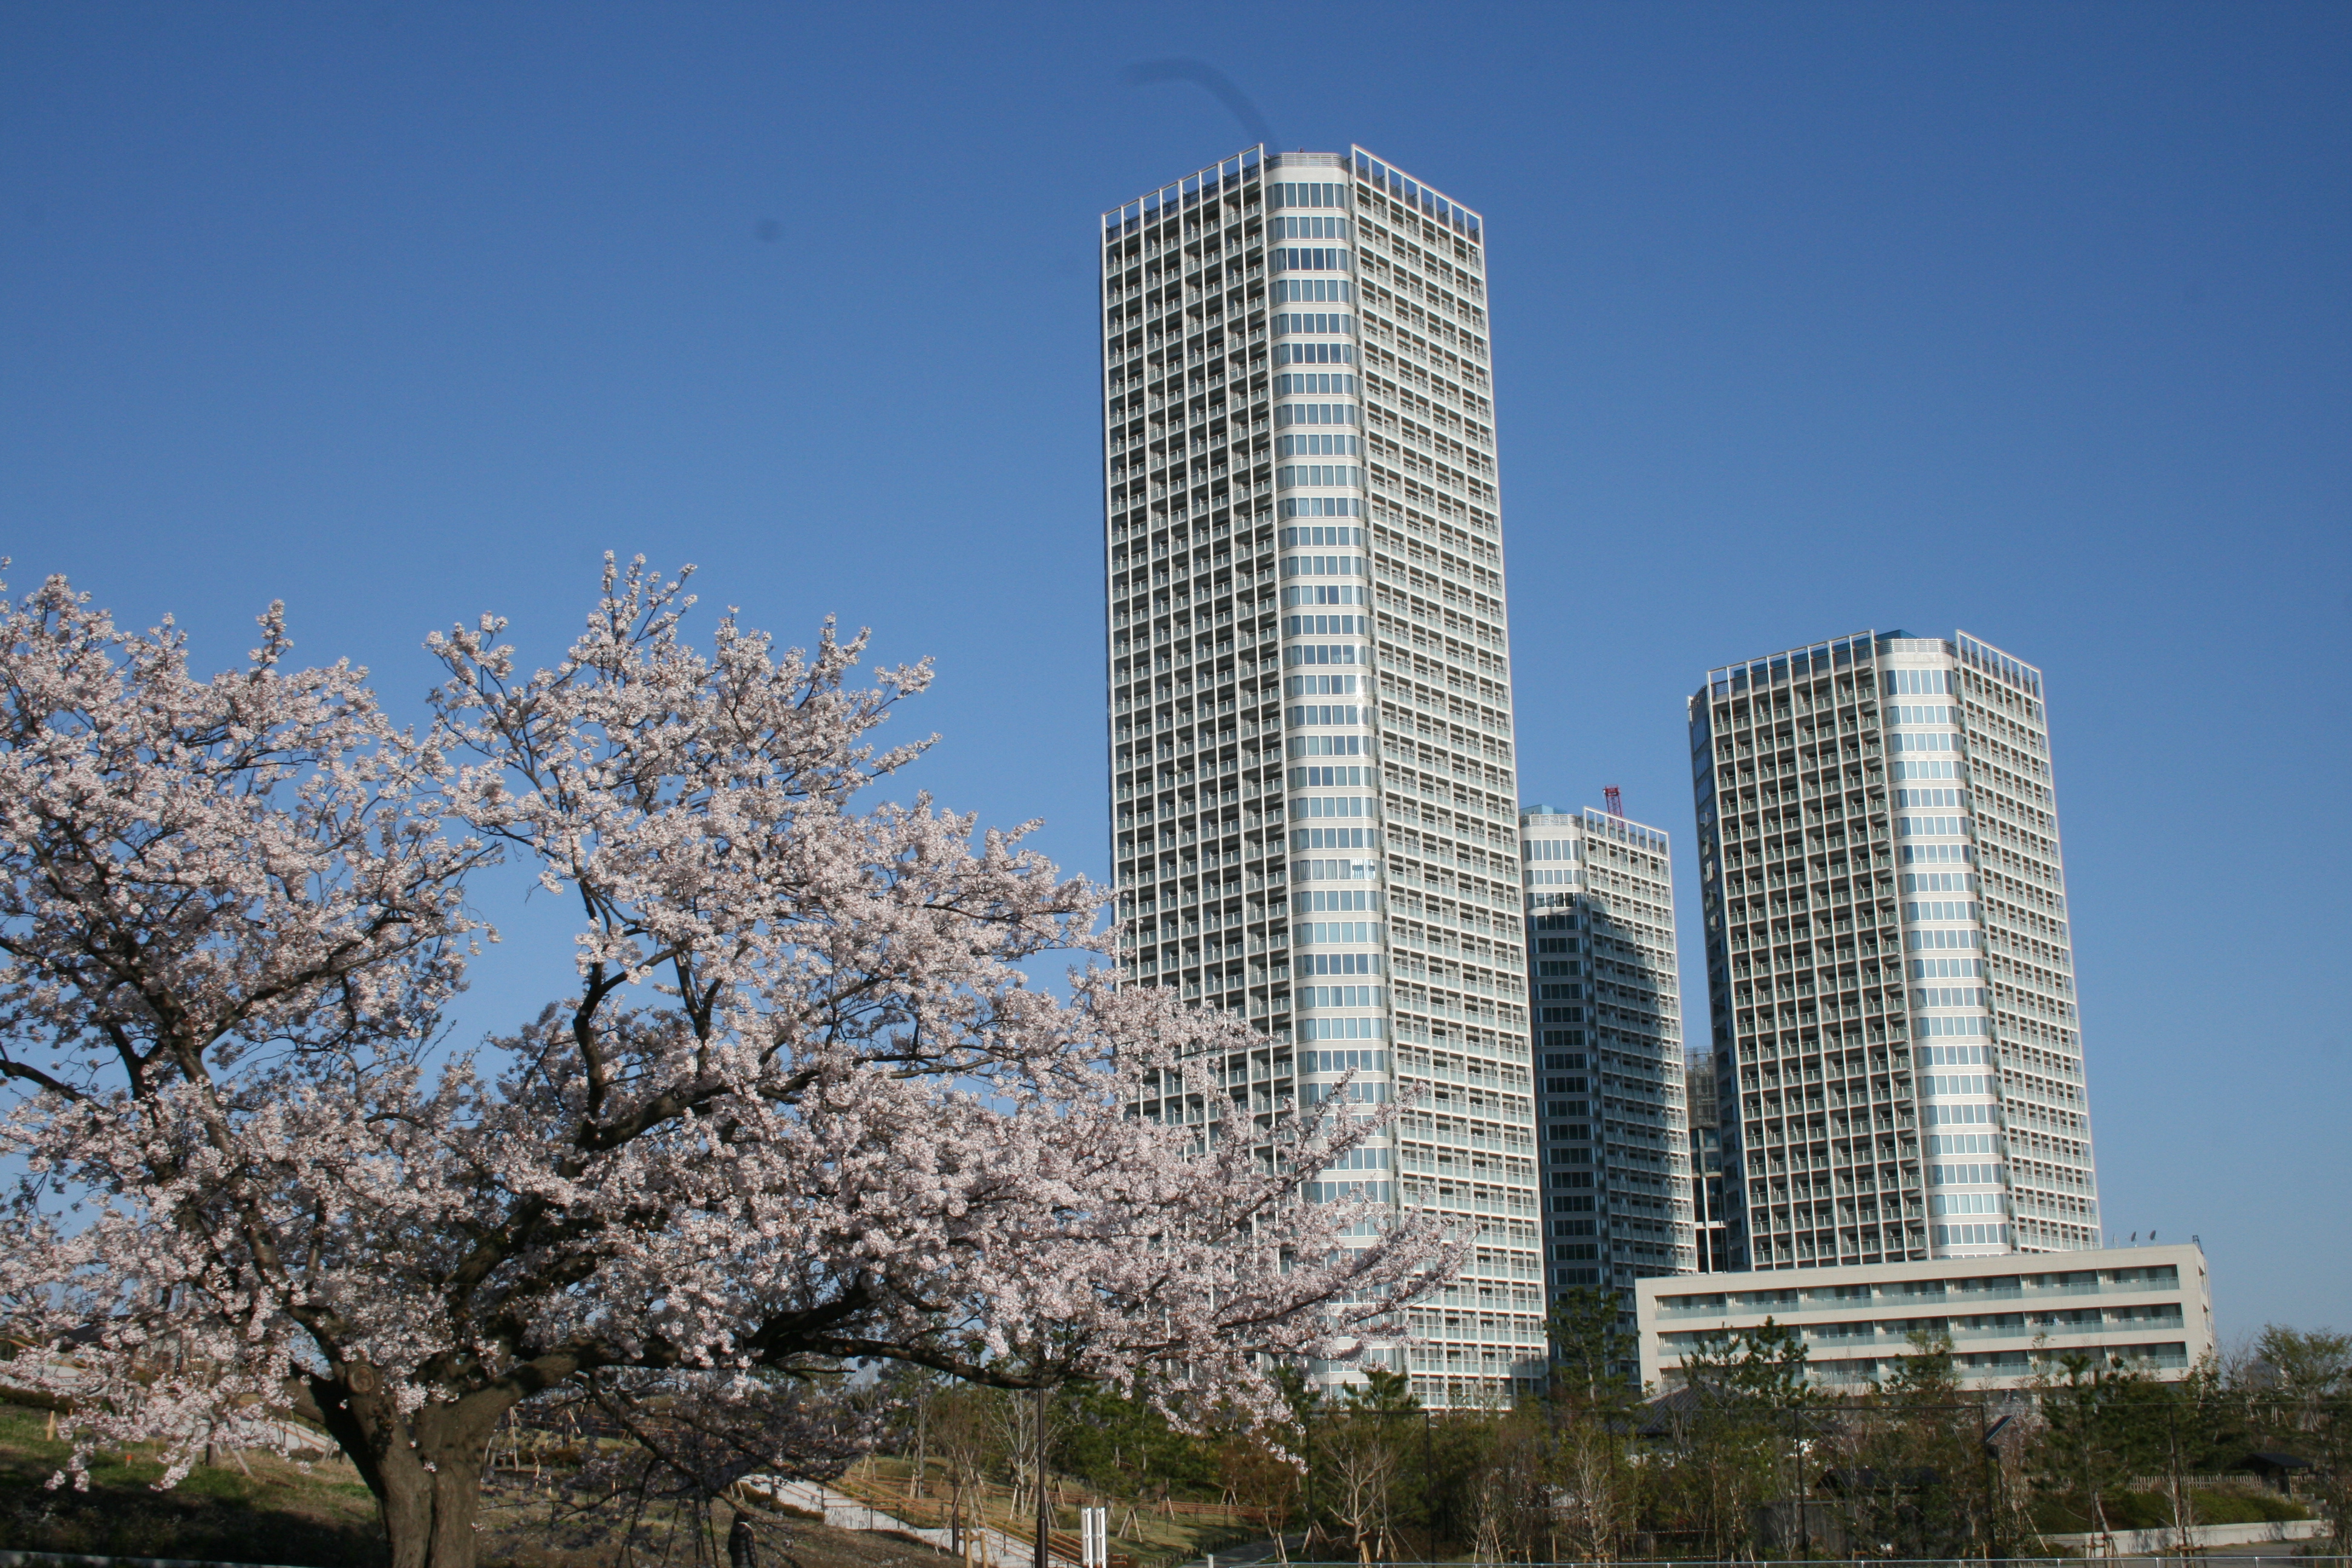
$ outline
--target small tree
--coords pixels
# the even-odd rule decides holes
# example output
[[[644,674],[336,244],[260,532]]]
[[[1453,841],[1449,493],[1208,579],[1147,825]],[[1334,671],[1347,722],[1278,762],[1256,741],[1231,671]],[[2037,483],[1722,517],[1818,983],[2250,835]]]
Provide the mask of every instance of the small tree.
[[[709,1379],[658,1373],[604,1371],[583,1377],[575,1401],[590,1417],[590,1427],[615,1433],[628,1441],[615,1447],[593,1449],[570,1488],[581,1510],[625,1516],[624,1537],[632,1546],[648,1503],[669,1504],[673,1534],[682,1522],[712,1535],[712,1504],[753,1475],[789,1479],[831,1479],[863,1452],[871,1439],[872,1415],[834,1389],[816,1387],[803,1380],[746,1376],[732,1388]],[[739,1498],[730,1551],[756,1551],[756,1539]]]
[[[1215,1449],[1219,1486],[1229,1505],[1255,1516],[1274,1542],[1277,1561],[1287,1563],[1288,1534],[1301,1504],[1301,1473],[1291,1454],[1276,1448],[1265,1432],[1227,1433]]]
[[[2109,1531],[2105,1499],[2163,1461],[2165,1444],[2160,1389],[2146,1373],[2118,1359],[2072,1352],[2058,1357],[2058,1375],[2040,1374],[2035,1389],[2043,1426],[2036,1458],[2039,1489],[2064,1500],[2097,1533]]]
[[[1489,1411],[1451,1422],[1478,1442],[1469,1499],[1472,1557],[1478,1563],[1534,1562],[1549,1558],[1548,1529],[1553,1466],[1543,1419],[1537,1407]]]
[[[952,1551],[966,1553],[966,1532],[986,1524],[980,1489],[993,1453],[997,1426],[991,1406],[1003,1396],[999,1391],[968,1386],[951,1386],[938,1398],[933,1414],[933,1432],[950,1490],[950,1515]]]
[[[927,1495],[932,1414],[946,1380],[930,1367],[899,1362],[887,1368],[877,1381],[880,1392],[892,1402],[892,1434],[908,1459],[910,1472],[908,1495],[919,1498]]]
[[[1833,1503],[1850,1541],[1908,1558],[1955,1558],[1985,1554],[1993,1534],[1994,1455],[1986,1447],[1990,1421],[1983,1400],[1963,1398],[1950,1340],[1941,1332],[1914,1332],[1909,1354],[1897,1358],[1865,1397],[1830,1419],[1830,1441],[1839,1453]]]
[[[2333,1526],[2333,1551],[2352,1554],[2352,1335],[2327,1330],[2304,1331],[2269,1324],[2256,1341],[2254,1360],[2246,1370],[2247,1393],[2257,1430],[2276,1446],[2311,1461],[2313,1468],[2307,1485]]]
[[[1088,971],[1066,1002],[1031,987],[1018,965],[1058,947],[1098,952],[1101,890],[927,801],[860,808],[857,798],[922,749],[873,750],[872,733],[929,675],[914,666],[854,688],[862,639],[783,654],[727,616],[706,656],[681,637],[682,584],[610,564],[586,630],[552,668],[522,669],[492,617],[430,641],[447,675],[422,739],[394,730],[350,668],[289,673],[277,610],[247,669],[199,680],[175,632],[125,635],[56,581],[0,619],[0,1068],[21,1096],[0,1131],[24,1176],[0,1246],[0,1289],[20,1329],[54,1350],[32,1375],[75,1398],[76,1471],[97,1441],[163,1440],[175,1480],[216,1432],[266,1442],[288,1411],[323,1424],[376,1494],[397,1568],[468,1568],[486,1444],[515,1404],[614,1370],[701,1380],[719,1394],[828,1359],[898,1359],[999,1385],[1128,1381],[1156,1366],[1257,1416],[1279,1410],[1265,1357],[1342,1354],[1452,1258],[1423,1225],[1347,1240],[1367,1207],[1297,1203],[1299,1184],[1376,1129],[1331,1104],[1232,1130],[1215,1068],[1264,1040],[1237,1022]],[[477,1051],[429,1053],[477,923],[462,901],[466,874],[501,849],[579,910],[575,983],[532,1024]],[[1166,1121],[1133,1114],[1144,1102],[1201,1108]],[[97,1328],[66,1365],[66,1335]]]
[[[1810,1382],[1808,1352],[1801,1335],[1770,1319],[1753,1330],[1705,1334],[1685,1357],[1682,1371],[1688,1394],[1673,1417],[1679,1438],[1668,1476],[1684,1513],[1717,1555],[1744,1555],[1750,1548],[1757,1509],[1769,1498],[1797,1491],[1810,1431],[1808,1415],[1817,1398]]]
[[[1216,1495],[1223,1468],[1220,1454],[1230,1434],[1228,1422],[1212,1418],[1199,1423],[1201,1430],[1189,1430],[1171,1422],[1155,1402],[1149,1387],[1127,1390],[1103,1385],[1064,1390],[1059,1401],[1057,1463],[1063,1470],[1107,1491],[1133,1495],[1150,1480],[1198,1496]]]
[[[1552,1356],[1546,1397],[1556,1436],[1551,1468],[1556,1492],[1555,1516],[1573,1556],[1591,1562],[1613,1562],[1638,1512],[1640,1471],[1628,1454],[1640,1392],[1622,1370],[1631,1348],[1619,1322],[1620,1309],[1613,1292],[1580,1286],[1558,1297],[1550,1318]]]
[[[1407,1474],[1413,1466],[1410,1447],[1423,1440],[1425,1416],[1404,1375],[1370,1367],[1363,1382],[1350,1385],[1339,1399],[1322,1407],[1308,1434],[1318,1506],[1345,1535],[1348,1550],[1362,1563],[1394,1555],[1399,1515],[1412,1500]]]

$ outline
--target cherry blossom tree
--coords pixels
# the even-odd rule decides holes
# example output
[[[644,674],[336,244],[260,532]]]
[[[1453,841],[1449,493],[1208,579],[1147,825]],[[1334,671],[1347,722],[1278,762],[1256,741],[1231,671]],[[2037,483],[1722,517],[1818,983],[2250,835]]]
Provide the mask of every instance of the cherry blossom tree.
[[[481,1460],[495,1426],[517,1403],[620,1370],[705,1380],[713,1398],[820,1359],[892,1358],[1004,1386],[1140,1377],[1272,1416],[1271,1358],[1345,1354],[1455,1258],[1433,1229],[1410,1222],[1366,1237],[1362,1207],[1300,1203],[1298,1188],[1372,1130],[1335,1099],[1256,1123],[1234,1113],[1215,1077],[1226,1053],[1265,1044],[1243,1024],[1087,968],[1062,999],[1031,984],[1021,964],[1061,948],[1100,954],[1102,891],[966,816],[859,798],[923,748],[875,749],[873,731],[929,679],[921,665],[854,685],[864,637],[782,653],[726,615],[705,654],[683,638],[683,583],[609,563],[596,611],[559,664],[526,672],[493,617],[430,639],[446,674],[422,736],[395,730],[349,667],[291,672],[278,609],[247,668],[199,680],[174,630],[127,635],[55,580],[6,612],[0,640],[0,1071],[18,1092],[0,1138],[26,1172],[0,1240],[0,1288],[17,1329],[54,1348],[10,1372],[71,1396],[79,1444],[162,1439],[176,1480],[206,1441],[282,1442],[289,1412],[322,1424],[375,1491],[398,1568],[471,1564]],[[469,873],[503,853],[579,909],[575,983],[529,1026],[469,1051],[446,1048],[440,1020],[482,928],[463,900]],[[1133,1110],[1171,1093],[1202,1110],[1165,1125]]]

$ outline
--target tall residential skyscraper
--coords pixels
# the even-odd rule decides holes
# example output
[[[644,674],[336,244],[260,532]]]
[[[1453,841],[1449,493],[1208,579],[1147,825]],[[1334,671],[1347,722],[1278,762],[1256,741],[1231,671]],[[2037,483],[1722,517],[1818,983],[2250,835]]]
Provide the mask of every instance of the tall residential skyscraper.
[[[1481,218],[1368,153],[1268,154],[1255,148],[1105,214],[1102,226],[1108,719],[1115,866],[1131,974],[1255,1021],[1263,1046],[1225,1064],[1230,1091],[1212,1104],[1158,1103],[1155,1114],[1221,1122],[1216,1136],[1246,1136],[1284,1096],[1310,1096],[1352,1068],[1361,1098],[1420,1098],[1391,1136],[1328,1182],[1450,1218],[1476,1246],[1460,1283],[1415,1314],[1421,1346],[1381,1352],[1431,1404],[1477,1402],[1531,1384],[1544,1370],[1543,1286],[1516,835],[1517,804]]]
[[[1733,1172],[1733,1266],[1763,1268],[2095,1248],[2100,1226],[2042,672],[1961,632],[1948,639],[1864,633],[1713,670],[1689,703],[1721,1124]]]
[[[1666,833],[1600,810],[1571,813],[1535,805],[1520,819],[1530,978],[1537,1011],[1538,1108],[1550,1289],[1601,1287],[1620,1293],[1627,1330],[1633,1327],[1634,1279],[1696,1268],[1679,980],[1673,912],[1671,841]]]

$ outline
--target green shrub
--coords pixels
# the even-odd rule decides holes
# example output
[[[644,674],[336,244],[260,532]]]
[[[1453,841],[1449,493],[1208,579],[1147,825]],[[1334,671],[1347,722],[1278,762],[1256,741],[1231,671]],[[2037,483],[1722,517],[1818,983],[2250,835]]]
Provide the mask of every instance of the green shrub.
[[[2306,1508],[2290,1499],[2252,1488],[2191,1489],[2190,1503],[2193,1521],[2199,1526],[2280,1521],[2312,1517]],[[2168,1529],[2175,1523],[2170,1498],[2159,1490],[2105,1493],[2100,1500],[2107,1528],[2114,1531]],[[2045,1497],[2037,1500],[2032,1511],[2035,1526],[2046,1533],[2086,1533],[2095,1529],[2085,1500]]]
[[[2233,1524],[2299,1520],[2312,1517],[2308,1510],[2294,1500],[2270,1491],[2231,1488],[2198,1489],[2192,1492],[2192,1504],[2198,1524]]]

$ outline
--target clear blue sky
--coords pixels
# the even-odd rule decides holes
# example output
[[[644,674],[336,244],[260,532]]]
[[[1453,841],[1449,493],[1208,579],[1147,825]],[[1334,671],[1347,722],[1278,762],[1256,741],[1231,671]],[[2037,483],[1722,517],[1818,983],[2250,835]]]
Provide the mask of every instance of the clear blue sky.
[[[1130,62],[1193,56],[1228,71],[1289,147],[1369,146],[1487,215],[1524,796],[1574,805],[1619,783],[1632,814],[1690,838],[1681,700],[1709,665],[1866,626],[1978,634],[2047,668],[2106,1223],[2207,1244],[2225,1334],[2274,1320],[2352,1328],[2346,932],[2347,815],[2347,437],[2352,437],[2352,10],[2341,5],[10,5],[0,9],[0,541],[17,586],[63,570],[131,621],[177,613],[215,662],[234,658],[264,602],[286,598],[305,654],[367,662],[405,711],[425,687],[425,631],[496,607],[542,652],[577,625],[604,548],[702,565],[707,595],[795,639],[834,610],[894,658],[936,654],[942,679],[909,721],[946,737],[919,776],[947,802],[1003,822],[1035,815],[1066,865],[1105,870],[1092,226],[1097,211],[1241,146],[1237,118],[1192,84],[1127,85]],[[510,1025],[550,984],[551,944],[524,941],[482,977],[468,1023]],[[1704,973],[1693,956],[1685,1008],[1704,1019]]]

